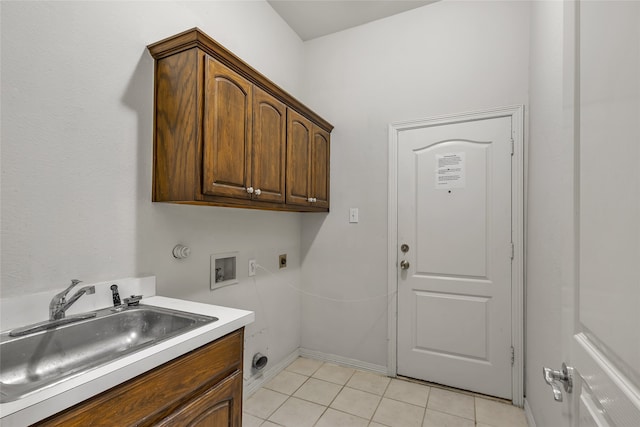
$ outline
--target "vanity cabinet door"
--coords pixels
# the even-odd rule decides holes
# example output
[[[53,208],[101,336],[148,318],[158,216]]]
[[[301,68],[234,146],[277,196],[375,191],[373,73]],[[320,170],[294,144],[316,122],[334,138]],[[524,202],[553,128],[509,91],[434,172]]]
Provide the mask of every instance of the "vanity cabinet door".
[[[229,68],[209,56],[205,56],[205,79],[203,125],[203,193],[208,195],[250,199],[252,194],[246,190],[250,185],[250,174],[252,123],[252,84]]]
[[[168,417],[158,422],[155,426],[162,427],[241,427],[242,405],[242,376],[240,372],[236,373],[187,403]]]

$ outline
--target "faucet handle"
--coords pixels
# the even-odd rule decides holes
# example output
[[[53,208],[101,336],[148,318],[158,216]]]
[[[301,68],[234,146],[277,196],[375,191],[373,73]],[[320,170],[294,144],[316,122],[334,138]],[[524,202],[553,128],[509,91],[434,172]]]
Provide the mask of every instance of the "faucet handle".
[[[129,298],[124,298],[124,303],[128,305],[126,306],[138,306],[141,299],[142,299],[142,295],[131,295],[131,297]]]
[[[54,300],[58,300],[60,302],[64,302],[66,296],[69,292],[72,289],[80,283],[82,283],[82,281],[77,279],[72,279],[71,281],[71,285],[70,285],[63,291],[58,294],[54,297]],[[52,299],[52,303],[54,302]]]
[[[62,296],[63,301],[64,300],[68,292],[72,289],[79,284],[84,282],[78,279],[72,279],[71,281],[71,285],[67,288]]]

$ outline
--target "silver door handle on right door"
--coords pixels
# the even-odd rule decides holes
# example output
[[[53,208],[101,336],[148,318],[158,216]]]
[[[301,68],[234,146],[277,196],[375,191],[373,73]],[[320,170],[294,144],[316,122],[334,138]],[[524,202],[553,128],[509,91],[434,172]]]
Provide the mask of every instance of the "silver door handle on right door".
[[[563,394],[558,383],[562,383],[564,388],[567,393],[571,393],[573,387],[572,372],[572,368],[568,368],[565,363],[562,363],[562,369],[559,371],[544,367],[543,368],[543,376],[546,383],[552,387],[554,397],[554,401],[563,402]]]
[[[402,270],[406,270],[410,267],[410,263],[408,261],[404,260],[403,259],[400,263],[400,267]]]

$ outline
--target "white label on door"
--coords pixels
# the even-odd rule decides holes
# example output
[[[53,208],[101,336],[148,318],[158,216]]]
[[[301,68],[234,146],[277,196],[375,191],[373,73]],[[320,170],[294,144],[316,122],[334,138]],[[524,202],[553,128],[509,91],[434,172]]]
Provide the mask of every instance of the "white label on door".
[[[460,152],[458,153],[450,153],[438,155],[435,156],[436,163],[435,186],[438,189],[463,188],[465,187],[465,152]]]

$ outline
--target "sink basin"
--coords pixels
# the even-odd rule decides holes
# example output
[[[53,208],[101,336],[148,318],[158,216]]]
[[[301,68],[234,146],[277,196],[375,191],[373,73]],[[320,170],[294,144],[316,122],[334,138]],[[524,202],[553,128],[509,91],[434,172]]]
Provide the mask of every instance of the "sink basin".
[[[150,306],[141,305],[136,307],[129,307],[121,311],[106,309],[97,311],[95,317],[29,335],[17,337],[10,337],[8,332],[0,333],[0,404],[19,399],[44,388],[49,387],[102,365],[208,323],[216,322],[218,318]]]

